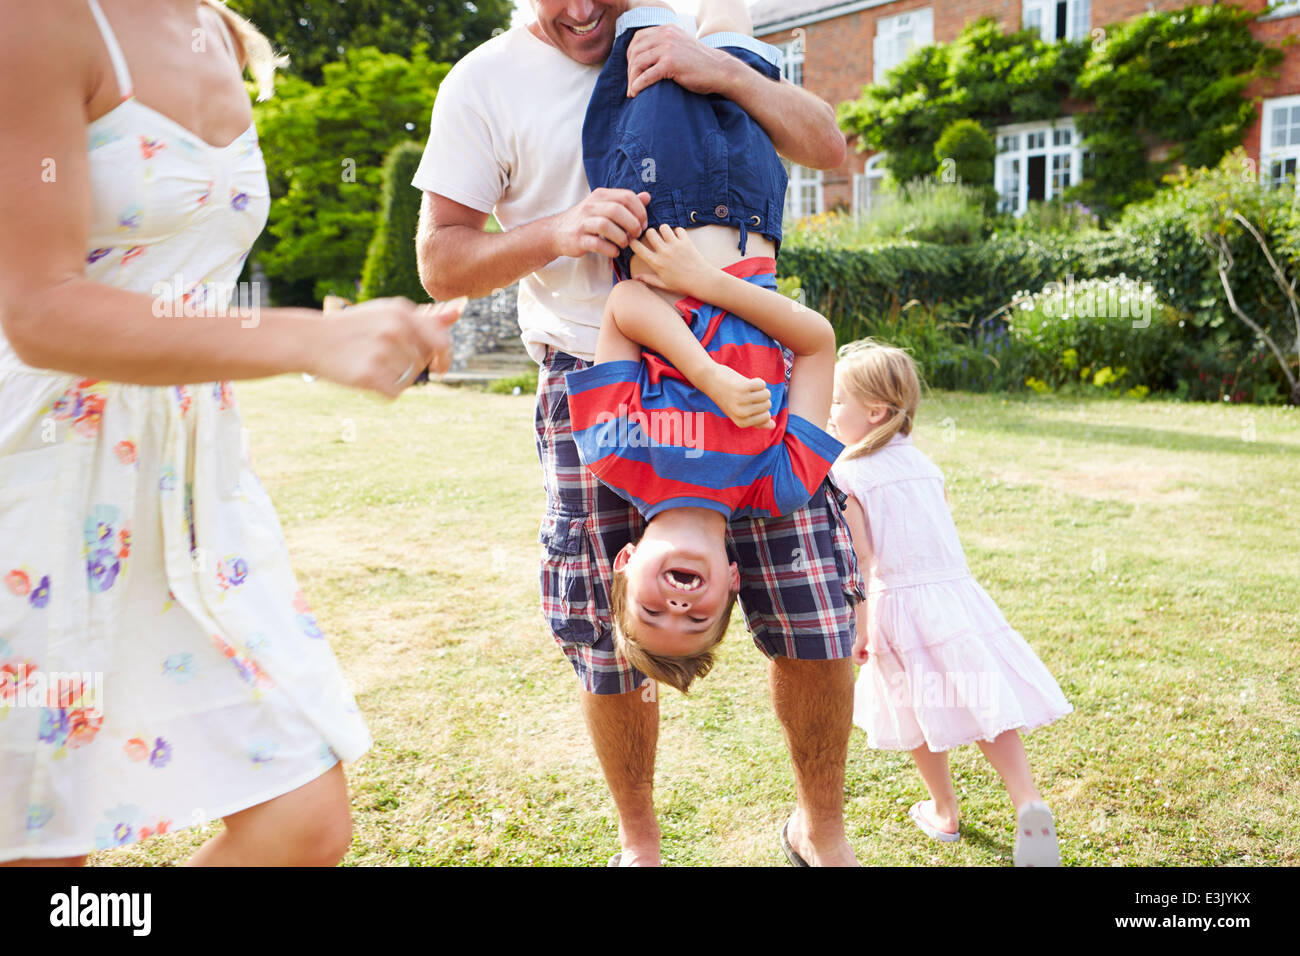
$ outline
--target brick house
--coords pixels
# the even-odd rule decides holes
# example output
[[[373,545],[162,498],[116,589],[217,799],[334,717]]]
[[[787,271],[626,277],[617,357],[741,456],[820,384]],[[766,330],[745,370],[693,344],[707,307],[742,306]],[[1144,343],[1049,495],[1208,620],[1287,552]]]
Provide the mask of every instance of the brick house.
[[[1083,38],[1104,27],[1150,10],[1174,10],[1188,5],[1188,0],[758,0],[750,6],[756,36],[784,50],[784,77],[803,85],[833,105],[859,98],[863,85],[877,81],[920,45],[953,42],[968,23],[986,14],[995,18],[1004,31],[1036,26],[1046,40]],[[1075,183],[1081,171],[1082,145],[1072,119],[1065,114],[1053,121],[1008,126],[997,129],[998,156],[995,183],[1005,210],[1021,212],[1030,199],[1049,199]],[[1288,47],[1275,79],[1254,85],[1248,94],[1260,98],[1258,120],[1246,134],[1243,145],[1259,166],[1262,178],[1276,182],[1296,173],[1300,162],[1300,46]],[[851,139],[848,160],[838,169],[822,172],[791,166],[786,216],[808,215],[839,207],[857,212],[868,210],[885,177],[880,154],[872,156],[857,152]],[[1236,0],[1245,9],[1271,11],[1251,28],[1257,38],[1276,47],[1287,35],[1300,33],[1300,0]]]

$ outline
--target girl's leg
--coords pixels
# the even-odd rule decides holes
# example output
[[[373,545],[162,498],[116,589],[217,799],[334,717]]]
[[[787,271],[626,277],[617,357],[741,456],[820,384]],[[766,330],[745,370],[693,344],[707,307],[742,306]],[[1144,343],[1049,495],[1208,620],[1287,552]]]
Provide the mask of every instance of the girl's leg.
[[[351,820],[346,783],[341,762],[308,784],[268,801],[224,818],[226,829],[203,845],[188,862],[192,866],[334,866],[342,859],[351,843]]]
[[[701,38],[715,33],[732,32],[752,36],[753,32],[752,20],[744,0],[702,0],[699,11],[697,36]]]
[[[980,741],[979,745],[986,758],[999,774],[1017,811],[1026,804],[1041,801],[1041,796],[1034,782],[1020,735],[1015,729],[999,735],[993,742]]]
[[[62,858],[27,858],[4,862],[0,862],[0,867],[80,867],[85,865],[87,856],[77,856]]]
[[[957,833],[959,824],[958,801],[950,774],[946,752],[933,753],[926,745],[914,749],[911,753],[931,797],[930,806],[922,805],[921,812],[934,827],[949,833]]]

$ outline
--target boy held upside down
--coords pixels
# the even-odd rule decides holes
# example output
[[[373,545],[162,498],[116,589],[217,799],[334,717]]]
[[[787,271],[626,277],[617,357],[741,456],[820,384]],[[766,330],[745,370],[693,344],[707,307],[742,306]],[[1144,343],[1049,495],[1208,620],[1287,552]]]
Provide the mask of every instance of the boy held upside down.
[[[785,515],[801,508],[819,488],[843,446],[815,424],[828,421],[833,385],[836,339],[826,318],[776,292],[774,258],[746,258],[721,268],[709,264],[685,229],[662,224],[631,243],[638,279],[617,283],[608,299],[592,367],[567,374],[572,431],[583,463],[603,482],[638,507],[648,522],[640,542],[627,545],[615,559],[610,605],[616,647],[633,667],[684,692],[713,666],[713,650],[725,634],[740,583],[736,563],[729,563],[724,539],[730,517]],[[794,354],[788,385],[782,344]],[[675,307],[660,297],[660,291],[676,295]]]

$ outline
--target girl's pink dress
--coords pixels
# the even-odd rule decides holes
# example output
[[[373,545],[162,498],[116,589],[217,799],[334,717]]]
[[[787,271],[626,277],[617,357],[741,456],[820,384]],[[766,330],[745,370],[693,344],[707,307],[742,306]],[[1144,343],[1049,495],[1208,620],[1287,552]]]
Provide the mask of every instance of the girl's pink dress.
[[[1072,711],[1055,679],[970,573],[944,494],[943,473],[903,435],[897,435],[887,446],[868,456],[838,462],[832,471],[835,482],[862,505],[872,556],[868,569],[869,661],[860,670],[855,695],[854,722],[867,731],[871,747],[909,751],[924,743],[935,753],[978,740],[992,740],[1006,730],[1037,728]]]

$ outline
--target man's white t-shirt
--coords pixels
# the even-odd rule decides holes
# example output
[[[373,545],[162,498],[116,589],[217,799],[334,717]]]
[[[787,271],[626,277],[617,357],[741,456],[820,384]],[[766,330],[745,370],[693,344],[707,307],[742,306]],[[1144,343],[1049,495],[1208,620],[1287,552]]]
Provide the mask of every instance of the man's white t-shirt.
[[[493,212],[504,231],[571,209],[591,194],[582,161],[581,133],[587,107],[602,65],[582,65],[520,26],[486,41],[458,62],[445,77],[436,96],[428,143],[411,185],[485,213]],[[547,346],[592,361],[605,302],[613,283],[611,260],[594,252],[580,258],[560,257],[520,281],[518,309],[522,337],[532,358],[541,363]]]

